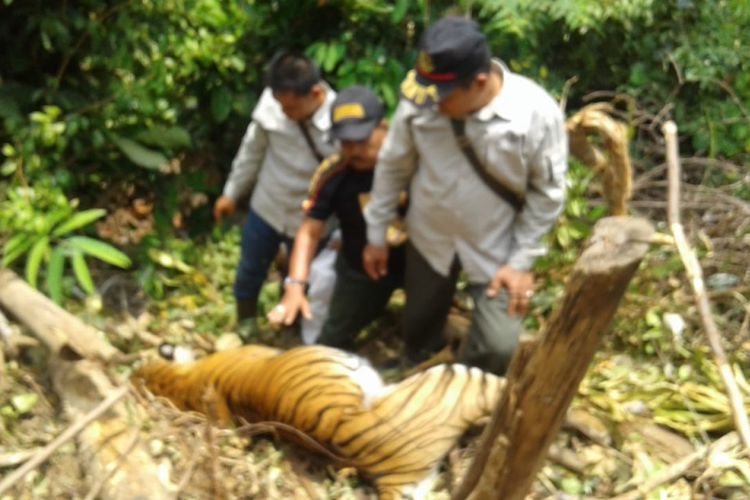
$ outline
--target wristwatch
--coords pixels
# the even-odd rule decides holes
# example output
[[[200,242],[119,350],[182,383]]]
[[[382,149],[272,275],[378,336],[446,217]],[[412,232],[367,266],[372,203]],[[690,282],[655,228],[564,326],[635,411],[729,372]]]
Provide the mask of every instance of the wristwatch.
[[[288,276],[286,276],[283,281],[283,285],[285,288],[289,285],[295,284],[297,285],[301,285],[303,288],[307,286],[307,281],[298,279]]]

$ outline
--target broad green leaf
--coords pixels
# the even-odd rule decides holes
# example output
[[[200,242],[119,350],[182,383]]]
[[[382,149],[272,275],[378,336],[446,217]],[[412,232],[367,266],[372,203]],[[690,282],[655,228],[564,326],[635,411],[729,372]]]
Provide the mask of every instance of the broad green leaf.
[[[54,302],[58,304],[62,303],[63,296],[62,285],[65,260],[65,248],[61,245],[55,248],[52,253],[46,275],[47,281],[47,288],[51,298]]]
[[[394,90],[392,86],[385,84],[381,85],[379,89],[384,101],[388,107],[395,107],[398,101],[398,97]]]
[[[9,239],[6,243],[3,249],[3,255],[2,266],[5,267],[9,265],[28,250],[33,244],[37,235],[26,233],[18,233]]]
[[[69,206],[65,206],[54,210],[42,216],[44,223],[44,233],[50,233],[53,227],[61,221],[65,219],[71,214],[72,210]]]
[[[5,244],[3,250],[4,254],[13,251],[18,247],[22,245],[25,240],[31,237],[31,235],[27,233],[17,233],[10,238]]]
[[[159,152],[149,149],[130,139],[113,134],[111,134],[111,139],[120,150],[134,163],[145,168],[157,170],[163,165],[168,162],[167,158]]]
[[[49,237],[45,235],[38,239],[32,248],[26,261],[26,279],[30,286],[36,289],[39,271],[41,266],[42,260],[49,248]]]
[[[344,55],[346,50],[346,46],[342,44],[332,43],[327,46],[326,55],[322,65],[324,70],[327,72],[332,72],[336,65],[341,59]]]
[[[394,9],[391,13],[391,23],[397,24],[401,22],[405,15],[409,6],[410,0],[397,0]]]
[[[58,237],[85,226],[102,217],[107,213],[104,209],[90,209],[75,214],[69,219],[62,224],[59,225],[52,233],[53,236]]]
[[[378,3],[373,0],[357,0],[356,3],[357,7],[367,10],[377,14],[384,15],[388,14],[392,7]]]
[[[138,141],[149,145],[171,149],[186,147],[190,147],[192,143],[190,134],[186,129],[176,126],[171,127],[155,126],[139,132],[136,137]]]
[[[306,52],[306,54],[314,60],[318,65],[322,65],[322,63],[326,56],[327,49],[327,45],[323,42],[316,42],[309,46]]]
[[[90,274],[89,269],[84,256],[80,250],[74,250],[71,256],[72,267],[76,278],[84,291],[89,295],[93,295],[96,291],[93,281]]]
[[[127,255],[114,247],[102,241],[87,237],[81,236],[76,236],[66,239],[72,247],[81,251],[86,254],[115,266],[125,269],[131,265],[131,260]]]
[[[222,86],[213,90],[211,97],[211,110],[213,118],[217,122],[223,122],[228,116],[231,111],[232,105],[232,96],[226,87]]]

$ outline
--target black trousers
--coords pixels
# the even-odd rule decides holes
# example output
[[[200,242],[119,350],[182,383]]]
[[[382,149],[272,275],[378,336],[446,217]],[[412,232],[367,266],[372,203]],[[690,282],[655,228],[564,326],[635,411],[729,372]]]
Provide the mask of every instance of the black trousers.
[[[402,331],[406,345],[406,355],[413,362],[421,361],[444,345],[443,330],[452,301],[461,267],[459,260],[455,258],[448,275],[444,276],[436,272],[416,248],[409,242],[407,248],[405,280],[406,304],[403,317]],[[460,362],[502,375],[506,371],[522,331],[521,318],[508,315],[508,293],[503,291],[493,298],[486,297],[487,283],[469,284],[468,290],[474,302],[474,309],[468,342]]]
[[[354,341],[361,330],[383,314],[393,291],[402,286],[403,277],[390,274],[376,281],[371,279],[364,273],[351,267],[341,251],[337,257],[336,268],[336,282],[330,304],[328,315],[317,343],[350,350],[354,345]]]

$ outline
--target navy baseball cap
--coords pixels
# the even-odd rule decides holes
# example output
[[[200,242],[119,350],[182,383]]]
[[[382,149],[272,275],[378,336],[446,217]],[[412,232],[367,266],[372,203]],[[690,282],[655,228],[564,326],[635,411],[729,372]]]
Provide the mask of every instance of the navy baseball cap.
[[[448,94],[461,82],[482,71],[486,71],[490,65],[491,55],[486,39],[475,22],[464,17],[450,16],[441,19],[427,29],[420,39],[416,67],[408,73],[401,85],[401,96],[421,107],[437,103]]]
[[[385,113],[383,104],[374,92],[365,86],[352,86],[340,91],[334,101],[331,108],[332,133],[336,139],[351,141],[363,141],[368,139],[373,131],[383,119]]]

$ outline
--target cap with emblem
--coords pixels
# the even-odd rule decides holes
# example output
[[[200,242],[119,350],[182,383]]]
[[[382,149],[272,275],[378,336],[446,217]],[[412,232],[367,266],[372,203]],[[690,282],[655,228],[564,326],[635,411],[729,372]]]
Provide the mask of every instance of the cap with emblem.
[[[337,139],[347,141],[363,141],[369,139],[372,132],[382,120],[384,116],[384,108],[381,102],[374,92],[365,86],[351,86],[339,92],[332,105],[331,111],[332,133]]]
[[[456,86],[479,72],[489,70],[491,55],[486,39],[475,22],[464,17],[450,16],[438,21],[427,29],[420,40],[419,49],[415,69],[409,72],[401,87],[401,95],[418,106],[422,106],[435,103],[452,91]]]

